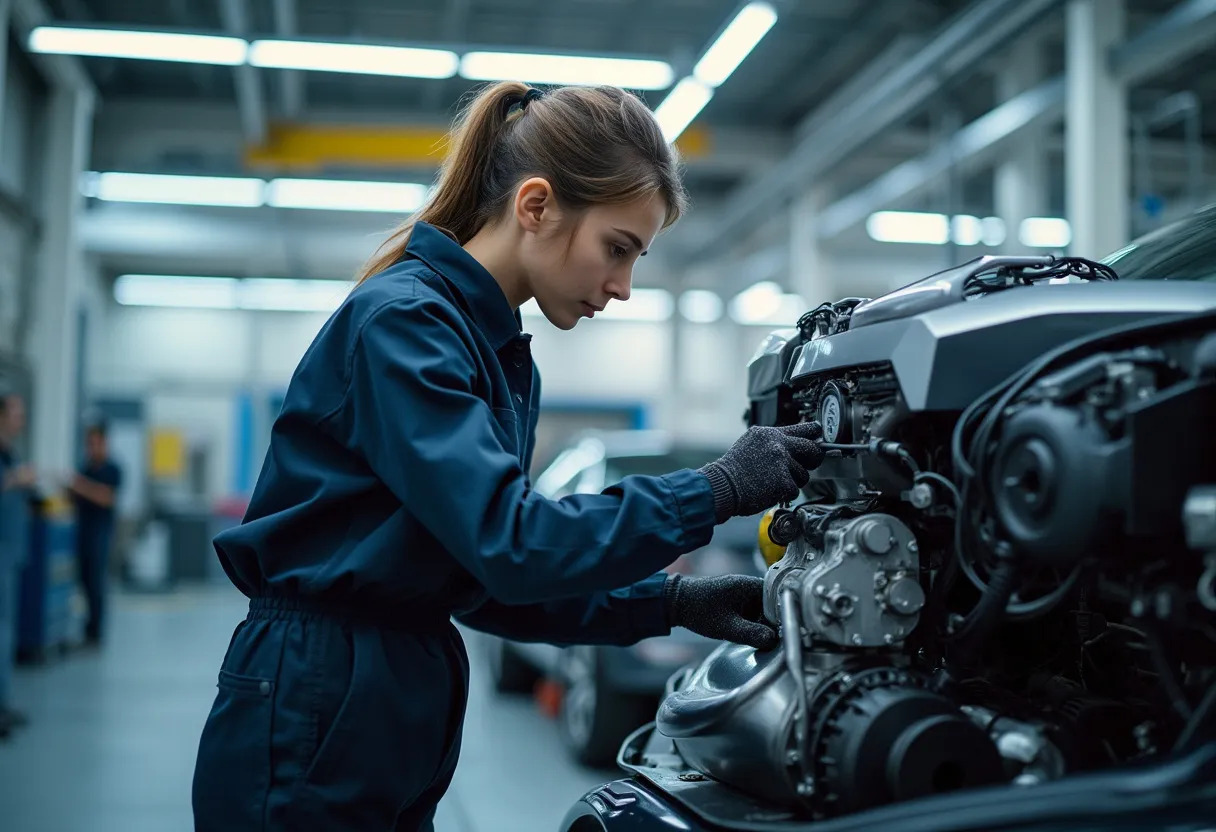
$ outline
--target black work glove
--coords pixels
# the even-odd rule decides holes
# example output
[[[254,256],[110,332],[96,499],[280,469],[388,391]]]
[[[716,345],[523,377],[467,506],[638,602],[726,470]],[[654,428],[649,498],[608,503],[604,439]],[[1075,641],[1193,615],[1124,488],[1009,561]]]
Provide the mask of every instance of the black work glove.
[[[771,649],[778,644],[778,633],[763,619],[763,597],[764,579],[755,576],[729,575],[713,577],[689,577],[676,574],[667,578],[664,589],[664,596],[669,626],[681,626],[695,633],[714,639],[725,640],[762,649]]]
[[[733,515],[749,516],[783,502],[793,501],[809,480],[809,471],[819,467],[825,455],[818,441],[822,438],[822,428],[817,421],[781,427],[754,426],[741,436],[721,458],[699,469],[711,482],[717,523],[721,523]]]

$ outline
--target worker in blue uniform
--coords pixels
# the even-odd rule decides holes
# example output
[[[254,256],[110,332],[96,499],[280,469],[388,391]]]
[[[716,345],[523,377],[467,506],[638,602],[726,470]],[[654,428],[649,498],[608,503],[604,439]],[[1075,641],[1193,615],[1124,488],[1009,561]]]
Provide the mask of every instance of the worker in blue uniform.
[[[558,88],[545,93],[506,81],[482,90],[456,125],[437,186],[425,208],[399,228],[365,267],[358,285],[316,336],[292,377],[244,522],[215,539],[222,567],[251,602],[219,670],[218,692],[199,744],[193,795],[196,830],[427,830],[456,766],[468,683],[468,658],[452,619],[508,638],[559,643],[627,644],[683,626],[710,637],[772,648],[777,634],[763,621],[760,578],[667,576],[661,568],[709,541],[714,524],[794,498],[823,457],[817,425],[750,429],[715,463],[658,477],[633,476],[599,493],[549,501],[532,490],[528,479],[541,386],[518,309],[533,297],[550,322],[565,330],[629,295],[633,264],[685,207],[675,159],[651,113],[636,97],[615,88]]]
[[[89,610],[85,634],[87,646],[100,646],[105,630],[105,617],[110,549],[114,533],[117,493],[122,481],[122,469],[110,458],[106,425],[99,423],[88,426],[86,433],[86,454],[83,467],[66,483],[76,505],[77,527],[77,558],[80,580],[86,596]]]
[[[15,445],[26,427],[26,407],[22,395],[10,392],[0,395],[0,740],[6,739],[14,730],[28,724],[28,717],[13,706],[11,699],[13,668],[16,656],[21,575],[29,554],[30,502],[37,479],[36,470],[19,459]]]

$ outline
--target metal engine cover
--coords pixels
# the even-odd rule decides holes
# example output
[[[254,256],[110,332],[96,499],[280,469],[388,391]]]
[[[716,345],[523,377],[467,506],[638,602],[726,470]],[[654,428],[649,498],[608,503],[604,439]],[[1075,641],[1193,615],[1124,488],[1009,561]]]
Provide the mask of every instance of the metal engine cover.
[[[789,545],[785,556],[771,567],[766,577],[765,614],[774,623],[779,622],[778,599],[784,588],[795,583],[800,586],[800,620],[817,641],[847,648],[891,647],[903,641],[917,626],[926,598],[919,581],[919,548],[913,533],[901,520],[889,514],[873,513],[833,523],[825,534],[823,551],[818,551],[803,537]]]

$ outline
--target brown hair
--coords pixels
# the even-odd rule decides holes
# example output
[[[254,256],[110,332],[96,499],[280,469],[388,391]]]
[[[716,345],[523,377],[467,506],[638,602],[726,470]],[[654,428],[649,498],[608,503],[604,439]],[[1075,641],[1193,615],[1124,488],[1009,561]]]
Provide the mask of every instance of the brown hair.
[[[529,176],[543,176],[553,188],[559,204],[573,211],[597,204],[621,204],[658,193],[666,202],[665,228],[675,222],[686,207],[687,198],[680,180],[677,155],[664,138],[650,110],[635,96],[615,87],[560,87],[539,95],[521,82],[502,82],[484,88],[466,105],[449,136],[449,152],[440,169],[437,185],[425,206],[395,229],[357,275],[360,282],[392,265],[403,255],[415,223],[423,221],[449,231],[462,245],[503,212],[518,184]]]

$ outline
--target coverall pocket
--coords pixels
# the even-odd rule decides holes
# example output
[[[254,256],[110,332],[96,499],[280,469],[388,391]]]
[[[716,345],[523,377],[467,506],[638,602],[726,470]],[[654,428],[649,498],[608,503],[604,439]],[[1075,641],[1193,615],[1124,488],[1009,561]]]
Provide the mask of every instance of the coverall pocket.
[[[507,408],[493,407],[492,411],[495,419],[497,431],[500,437],[504,439],[507,448],[517,453],[520,445],[518,414],[513,409]]]
[[[351,649],[352,654],[349,680],[345,693],[323,736],[318,737],[318,745],[304,776],[304,783],[311,783],[326,779],[327,773],[332,770],[334,762],[342,759],[345,747],[349,746],[353,735],[359,730],[367,731],[368,727],[354,725],[359,716],[358,689],[357,681],[360,676],[362,660],[360,652],[352,642]]]
[[[269,679],[240,675],[221,670],[218,679],[218,694],[201,738],[193,787],[193,799],[197,828],[201,830],[259,830],[263,828],[271,775],[270,751],[274,682]]]

